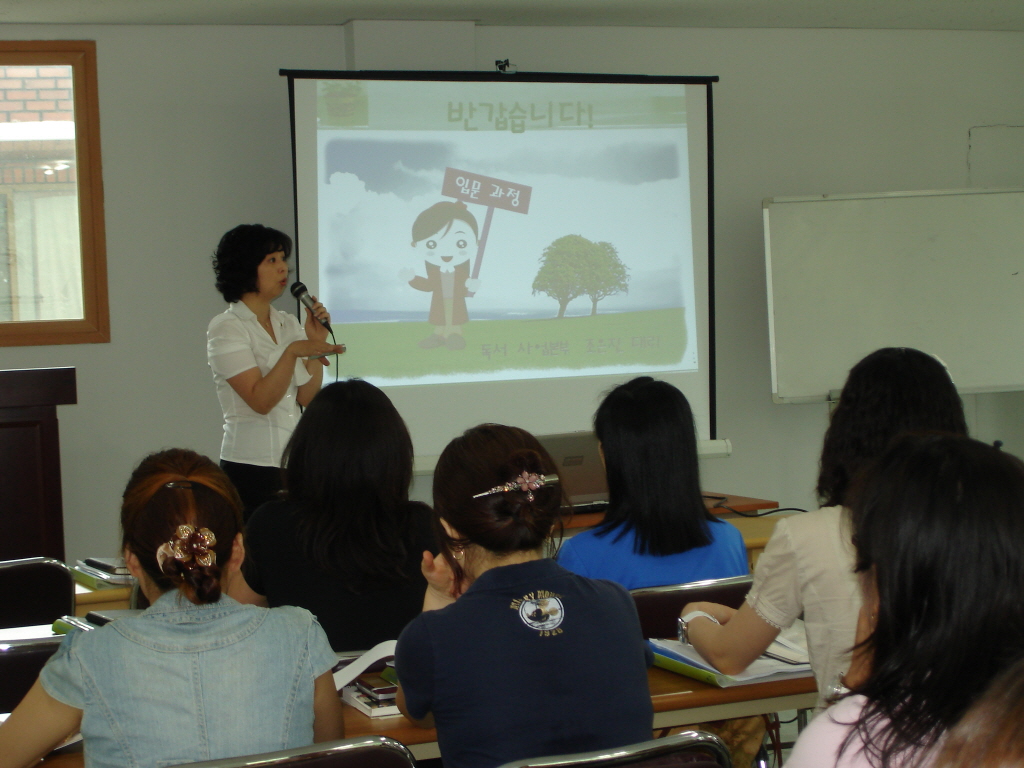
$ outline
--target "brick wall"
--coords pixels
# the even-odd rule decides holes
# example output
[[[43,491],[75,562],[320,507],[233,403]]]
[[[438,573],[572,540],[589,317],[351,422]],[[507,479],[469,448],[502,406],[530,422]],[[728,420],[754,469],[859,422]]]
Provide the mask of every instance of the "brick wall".
[[[66,66],[45,65],[41,66],[0,66],[0,123],[20,123],[50,121],[70,121],[74,120],[73,109],[71,69]],[[0,141],[0,185],[76,182],[74,141],[69,140],[49,140],[45,141]]]
[[[0,122],[73,121],[72,83],[70,66],[14,66],[0,67]]]

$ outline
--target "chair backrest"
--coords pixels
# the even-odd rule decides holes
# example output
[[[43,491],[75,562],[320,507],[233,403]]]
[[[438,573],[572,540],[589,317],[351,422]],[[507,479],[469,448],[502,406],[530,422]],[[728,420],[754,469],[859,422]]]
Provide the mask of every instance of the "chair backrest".
[[[683,607],[689,602],[704,601],[717,603],[739,609],[752,583],[752,575],[700,581],[685,584],[636,589],[631,591],[638,613],[644,638],[674,638],[677,633],[677,620]]]
[[[678,765],[687,768],[732,768],[732,762],[728,749],[716,735],[700,731],[686,731],[665,737],[618,748],[566,755],[528,759],[508,763],[500,768],[609,768],[627,766],[639,768],[673,768]]]
[[[46,661],[57,651],[62,637],[31,641],[18,641],[0,644],[0,712],[9,713],[15,708],[35,682]]]
[[[304,747],[263,754],[220,759],[187,764],[189,768],[269,768],[273,766],[300,766],[304,768],[415,768],[415,759],[407,747],[399,742],[383,736],[364,736],[348,739],[325,742]]]
[[[0,628],[31,626],[51,623],[64,615],[73,615],[75,602],[74,581],[70,568],[58,560],[42,557],[35,557],[0,562],[0,617]]]

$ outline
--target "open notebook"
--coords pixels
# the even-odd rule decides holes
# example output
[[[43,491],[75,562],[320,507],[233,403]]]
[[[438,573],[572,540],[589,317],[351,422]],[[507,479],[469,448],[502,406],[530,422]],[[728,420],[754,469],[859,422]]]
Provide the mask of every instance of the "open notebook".
[[[812,671],[807,657],[806,639],[803,622],[798,619],[793,626],[782,632],[763,655],[750,664],[746,670],[735,675],[727,675],[720,672],[702,657],[692,645],[680,642],[676,639],[652,639],[648,641],[655,655],[655,665],[719,687],[730,687],[743,684],[812,676]]]

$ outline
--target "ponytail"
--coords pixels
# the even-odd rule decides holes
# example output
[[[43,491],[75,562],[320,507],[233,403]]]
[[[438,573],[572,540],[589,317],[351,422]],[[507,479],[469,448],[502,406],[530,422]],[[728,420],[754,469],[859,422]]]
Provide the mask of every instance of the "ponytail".
[[[185,449],[171,449],[147,456],[134,471],[125,490],[121,509],[122,547],[137,556],[143,569],[162,593],[177,587],[191,602],[198,604],[218,602],[221,595],[221,568],[230,559],[235,538],[241,530],[241,505],[237,492],[219,467],[206,457]]]

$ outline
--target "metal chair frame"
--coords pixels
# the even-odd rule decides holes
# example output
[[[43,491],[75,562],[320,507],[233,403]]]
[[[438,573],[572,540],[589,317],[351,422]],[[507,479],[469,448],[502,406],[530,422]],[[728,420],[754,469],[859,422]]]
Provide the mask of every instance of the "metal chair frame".
[[[684,731],[665,737],[612,749],[566,755],[528,759],[507,763],[499,768],[610,768],[621,766],[637,765],[674,755],[703,751],[711,755],[711,759],[721,768],[732,768],[731,757],[724,743],[715,735],[700,731]]]
[[[382,736],[362,736],[353,738],[319,743],[308,746],[261,754],[219,759],[185,764],[173,768],[221,768],[268,768],[272,766],[297,766],[314,761],[320,766],[332,765],[332,758],[337,758],[340,766],[342,760],[349,760],[355,757],[354,752],[358,750],[385,750],[406,761],[410,768],[415,768],[415,759],[409,749],[398,741]]]

